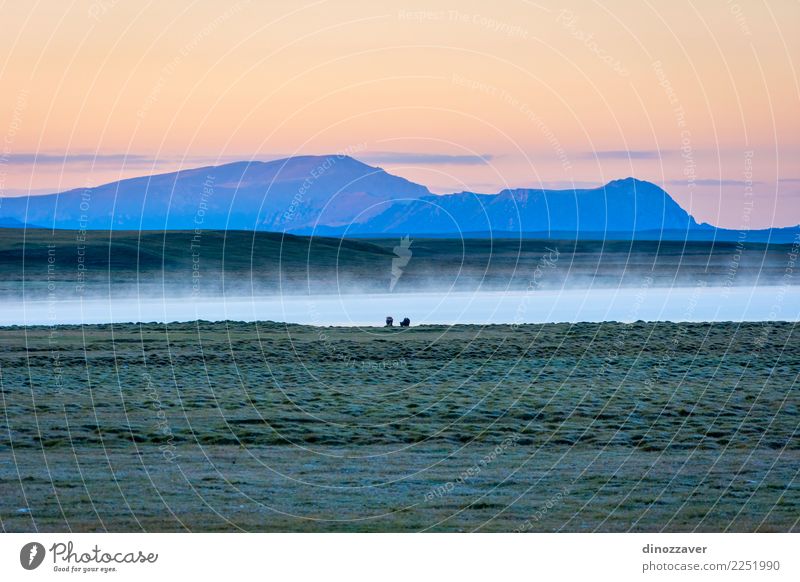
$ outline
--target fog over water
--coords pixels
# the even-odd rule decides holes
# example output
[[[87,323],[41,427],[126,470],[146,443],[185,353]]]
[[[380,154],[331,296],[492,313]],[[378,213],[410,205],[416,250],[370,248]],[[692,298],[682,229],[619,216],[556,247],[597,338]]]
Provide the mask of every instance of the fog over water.
[[[0,325],[37,325],[191,321],[198,320],[221,321],[225,320],[248,321],[267,320],[321,326],[382,326],[386,316],[392,315],[397,323],[404,317],[410,317],[412,325],[433,324],[505,324],[620,321],[798,321],[800,317],[800,289],[796,286],[714,287],[702,284],[692,287],[652,287],[645,282],[641,286],[610,289],[531,290],[527,291],[382,293],[326,295],[219,296],[197,297],[175,296],[121,297],[59,300],[41,299],[22,301],[7,300],[0,304]]]
[[[238,231],[208,232],[194,248],[193,232],[88,232],[80,250],[73,231],[26,231],[23,245],[13,231],[0,238],[0,325],[37,325],[193,321],[272,321],[312,325],[381,326],[388,315],[399,321],[408,316],[414,324],[513,324],[559,322],[643,321],[797,321],[800,316],[800,284],[795,271],[800,242],[766,245],[745,239],[736,242],[585,240],[388,238],[384,239],[336,239]]]

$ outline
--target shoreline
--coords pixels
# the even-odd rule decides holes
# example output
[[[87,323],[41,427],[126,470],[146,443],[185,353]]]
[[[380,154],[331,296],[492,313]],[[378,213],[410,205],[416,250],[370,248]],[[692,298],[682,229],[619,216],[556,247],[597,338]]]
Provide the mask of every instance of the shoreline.
[[[484,330],[523,330],[533,328],[551,328],[589,326],[638,326],[645,325],[668,326],[764,326],[769,324],[800,326],[800,320],[779,319],[769,320],[739,321],[730,320],[706,321],[686,320],[682,321],[648,320],[620,321],[616,320],[596,321],[566,321],[519,323],[497,323],[413,324],[407,328],[402,328],[397,324],[391,327],[383,325],[317,325],[269,320],[215,320],[197,319],[191,320],[157,321],[132,321],[96,323],[40,324],[24,325],[26,324],[0,325],[0,330],[25,330],[29,331],[52,330],[79,330],[88,328],[105,329],[112,327],[121,329],[131,327],[136,329],[149,326],[172,327],[187,326],[194,329],[200,326],[256,326],[282,329],[287,328],[319,330],[338,330],[351,332],[364,331],[384,331],[397,334],[410,333],[416,330],[422,331],[467,330],[477,329]]]
[[[597,323],[606,321],[735,322],[800,321],[800,286],[711,287],[703,283],[693,287],[655,287],[651,279],[645,279],[639,287],[551,290],[535,288],[525,291],[438,292],[255,296],[208,296],[192,297],[174,296],[59,300],[55,298],[45,300],[4,302],[0,306],[0,327],[14,325],[38,325],[213,321],[282,321],[301,325],[365,327],[381,326],[387,315],[411,318],[412,325],[500,324],[511,325],[553,323]]]

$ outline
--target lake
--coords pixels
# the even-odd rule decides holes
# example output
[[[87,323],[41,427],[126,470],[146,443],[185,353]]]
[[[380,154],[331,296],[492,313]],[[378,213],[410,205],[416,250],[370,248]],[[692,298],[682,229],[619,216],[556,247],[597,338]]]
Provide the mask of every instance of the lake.
[[[113,323],[211,321],[275,321],[322,326],[381,326],[388,314],[397,322],[408,316],[414,325],[429,324],[507,324],[620,321],[718,322],[797,321],[800,317],[800,292],[796,286],[715,287],[700,284],[692,287],[650,287],[645,279],[639,287],[514,291],[387,293],[362,293],[319,295],[211,296],[195,297],[183,295],[93,297],[89,299],[65,299],[5,300],[0,307],[0,325],[40,325]]]

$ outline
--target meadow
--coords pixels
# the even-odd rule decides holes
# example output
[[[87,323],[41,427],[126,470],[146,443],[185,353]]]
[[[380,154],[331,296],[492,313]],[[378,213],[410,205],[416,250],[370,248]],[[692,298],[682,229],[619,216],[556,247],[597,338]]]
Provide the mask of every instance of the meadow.
[[[800,514],[800,414],[798,337],[794,323],[618,323],[502,326],[419,326],[406,329],[310,327],[272,323],[200,322],[174,324],[14,327],[0,329],[0,380],[3,413],[0,420],[0,520],[5,531],[797,531]]]
[[[749,242],[605,241],[490,239],[399,239],[347,239],[297,236],[263,232],[227,231],[88,231],[0,229],[0,297],[56,298],[62,300],[97,297],[155,296],[229,296],[382,292],[527,290],[533,282],[540,289],[639,287],[646,278],[653,287],[709,285],[744,286],[783,284],[789,255],[797,246]],[[398,276],[392,277],[398,254],[408,253]]]

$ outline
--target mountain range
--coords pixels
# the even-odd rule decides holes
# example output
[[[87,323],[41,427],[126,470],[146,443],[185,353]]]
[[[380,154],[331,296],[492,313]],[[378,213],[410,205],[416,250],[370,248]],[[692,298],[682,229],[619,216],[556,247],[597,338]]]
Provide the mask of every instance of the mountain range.
[[[343,155],[293,157],[269,162],[238,162],[124,180],[104,185],[45,195],[0,198],[0,227],[30,227],[101,230],[189,230],[198,229],[251,230],[334,236],[356,236],[411,235],[484,237],[660,239],[730,240],[741,233],[698,223],[669,194],[655,184],[631,178],[616,180],[596,189],[508,189],[495,194],[464,192],[435,196],[428,188]],[[788,242],[800,234],[800,228],[748,231],[748,241]]]

